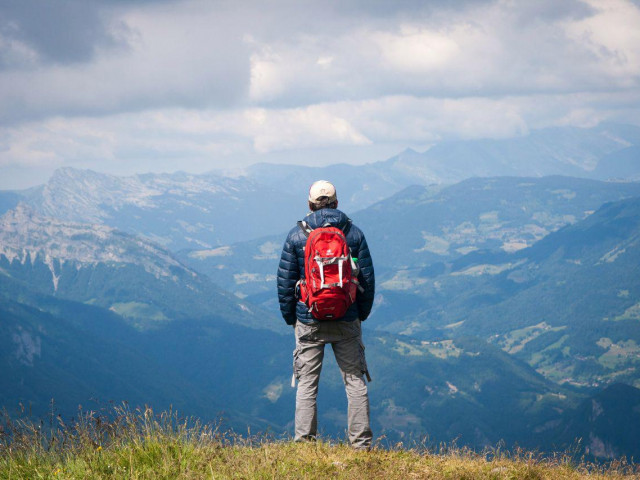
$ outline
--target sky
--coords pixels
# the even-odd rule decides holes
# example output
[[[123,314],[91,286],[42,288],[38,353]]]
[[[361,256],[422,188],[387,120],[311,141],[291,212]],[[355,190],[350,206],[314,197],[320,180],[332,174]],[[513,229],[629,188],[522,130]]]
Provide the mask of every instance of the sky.
[[[605,121],[640,124],[640,2],[636,0],[501,0],[486,1],[270,0],[0,0],[0,189],[22,189],[45,182],[56,168],[68,166],[121,175],[148,172],[234,170],[259,162],[317,165],[372,162],[386,159],[409,147],[422,151],[440,141],[521,136],[534,129],[561,126],[591,127]]]

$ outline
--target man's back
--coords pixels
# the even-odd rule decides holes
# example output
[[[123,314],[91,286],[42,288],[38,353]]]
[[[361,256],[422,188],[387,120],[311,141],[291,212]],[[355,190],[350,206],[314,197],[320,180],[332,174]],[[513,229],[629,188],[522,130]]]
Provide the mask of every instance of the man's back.
[[[327,225],[333,226],[347,232],[346,239],[352,255],[357,261],[360,272],[358,279],[362,290],[358,295],[355,303],[339,321],[353,321],[357,319],[363,321],[368,317],[372,307],[375,291],[375,277],[371,255],[364,234],[357,226],[352,224],[347,215],[338,209],[324,208],[307,214],[304,220],[312,229]],[[307,238],[303,230],[297,224],[289,233],[285,242],[277,274],[278,294],[280,303],[281,313],[289,325],[295,324],[296,319],[304,323],[312,323],[316,321],[308,311],[308,308],[295,297],[295,286],[298,281],[304,278],[304,250]]]

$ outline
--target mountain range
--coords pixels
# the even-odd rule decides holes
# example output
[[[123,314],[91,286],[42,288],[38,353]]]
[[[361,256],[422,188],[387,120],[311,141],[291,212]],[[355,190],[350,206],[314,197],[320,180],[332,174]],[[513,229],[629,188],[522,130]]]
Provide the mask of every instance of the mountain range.
[[[108,225],[128,233],[144,236],[175,252],[181,249],[209,249],[283,231],[306,205],[307,189],[312,182],[320,178],[330,178],[338,189],[341,208],[349,212],[361,210],[412,185],[448,185],[473,177],[566,175],[604,180],[632,180],[640,177],[640,159],[637,154],[640,146],[640,128],[629,125],[604,124],[590,129],[564,127],[534,131],[528,135],[512,139],[463,141],[437,144],[423,153],[407,150],[388,160],[364,165],[339,164],[323,167],[258,164],[241,171],[233,177],[214,172],[198,175],[181,172],[170,174],[147,174],[122,177],[71,168],[58,169],[47,184],[21,192],[0,192],[0,213],[22,201],[42,215],[76,222]]]
[[[335,179],[341,206],[366,233],[376,267],[378,289],[373,313],[365,325],[365,342],[373,381],[370,386],[373,427],[390,440],[454,441],[477,449],[503,442],[545,450],[568,447],[580,436],[584,441],[581,452],[598,459],[640,454],[627,422],[637,414],[640,382],[640,271],[640,185],[635,183],[640,130],[632,126],[604,125],[590,129],[549,129],[517,139],[443,143],[421,153],[408,150],[387,161],[360,166],[340,165],[317,167],[258,165],[233,178],[219,174],[153,174],[120,177],[69,168],[58,170],[46,185],[19,192],[0,192],[0,404],[10,409],[21,403],[40,416],[50,411],[52,398],[58,411],[72,416],[78,406],[123,401],[177,409],[210,421],[221,417],[236,429],[291,431],[295,390],[289,388],[293,334],[277,314],[274,279],[281,246],[288,229],[306,213],[306,187],[320,177]],[[320,395],[320,421],[325,434],[340,435],[345,427],[346,402],[335,362],[327,359]]]
[[[640,160],[637,149],[640,145],[640,128],[636,126],[605,123],[592,128],[558,127],[531,131],[528,135],[509,139],[454,141],[437,143],[423,153],[408,149],[385,161],[359,165],[340,164],[318,167],[260,164],[249,167],[242,172],[249,178],[274,187],[280,191],[293,193],[304,199],[307,187],[318,178],[329,178],[336,184],[342,208],[348,211],[356,211],[382,200],[410,185],[444,185],[457,183],[472,177],[516,176],[520,177],[565,176],[589,178],[599,180],[622,179],[631,180],[640,178]]]
[[[151,174],[121,177],[71,168],[57,169],[47,184],[24,192],[19,192],[18,200],[28,205],[35,211],[45,216],[73,222],[107,225],[127,233],[143,236],[172,250],[190,247],[208,248],[242,238],[257,236],[279,224],[279,214],[292,212],[293,197],[246,178],[229,178],[212,174],[196,175],[183,173],[167,174]],[[264,201],[277,197],[277,202]],[[5,201],[17,200],[14,195]]]

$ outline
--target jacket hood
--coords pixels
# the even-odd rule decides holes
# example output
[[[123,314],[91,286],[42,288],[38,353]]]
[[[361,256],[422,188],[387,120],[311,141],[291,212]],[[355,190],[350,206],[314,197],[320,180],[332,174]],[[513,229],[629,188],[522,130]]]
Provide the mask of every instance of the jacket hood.
[[[314,229],[327,224],[342,229],[347,225],[349,219],[345,213],[337,209],[325,208],[310,213],[303,219],[310,227]]]

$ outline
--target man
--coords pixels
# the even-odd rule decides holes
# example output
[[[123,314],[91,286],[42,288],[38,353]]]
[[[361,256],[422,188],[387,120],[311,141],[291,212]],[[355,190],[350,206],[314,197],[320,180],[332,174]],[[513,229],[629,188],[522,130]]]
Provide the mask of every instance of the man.
[[[330,343],[342,374],[348,401],[348,435],[350,444],[357,449],[370,449],[372,437],[369,419],[369,404],[367,387],[364,376],[368,374],[361,334],[361,322],[366,320],[372,308],[375,290],[374,268],[364,234],[344,213],[337,209],[338,201],[335,188],[331,183],[321,180],[311,186],[308,199],[310,213],[290,231],[284,244],[277,275],[278,294],[281,312],[287,324],[295,326],[296,346],[294,353],[294,375],[298,382],[295,418],[295,441],[314,440],[317,433],[317,408],[316,401],[325,345]],[[308,306],[300,300],[296,286],[305,276],[304,253],[308,233],[301,226],[308,226],[310,230],[330,225],[344,231],[347,244],[359,268],[358,281],[360,285],[355,301],[341,318],[318,321],[311,313]]]

